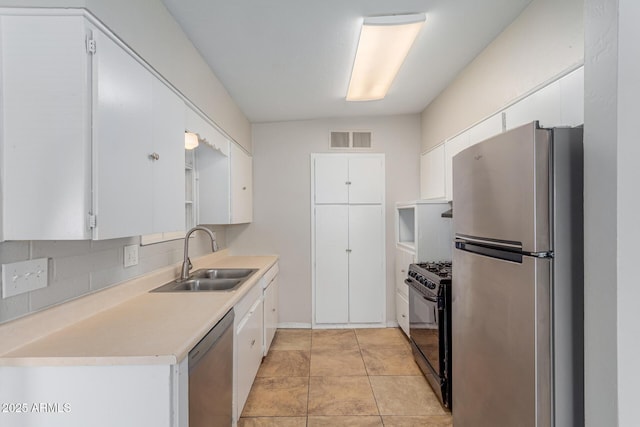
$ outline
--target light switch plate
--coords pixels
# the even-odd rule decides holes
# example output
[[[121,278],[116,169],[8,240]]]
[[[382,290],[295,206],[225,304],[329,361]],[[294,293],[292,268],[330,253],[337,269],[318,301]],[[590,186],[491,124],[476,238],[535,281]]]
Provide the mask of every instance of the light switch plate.
[[[46,287],[48,283],[48,258],[37,259],[2,265],[2,299],[7,298],[38,289]]]
[[[124,247],[124,268],[129,267],[137,265],[139,261],[138,256],[138,245],[129,245]]]

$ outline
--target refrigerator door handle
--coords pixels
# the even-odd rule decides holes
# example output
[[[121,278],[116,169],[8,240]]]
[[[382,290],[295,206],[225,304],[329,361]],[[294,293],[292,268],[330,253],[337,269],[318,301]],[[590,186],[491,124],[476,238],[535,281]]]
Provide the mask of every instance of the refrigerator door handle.
[[[488,246],[477,244],[476,243],[456,238],[455,243],[455,248],[462,251],[468,252],[487,257],[520,263],[522,263],[523,256],[524,254],[520,252],[516,252],[497,246]]]
[[[493,239],[486,239],[464,235],[462,234],[456,234],[455,242],[464,242],[473,243],[481,245],[488,246],[504,248],[505,250],[518,251],[518,252],[522,251],[522,244],[518,242],[505,241]]]

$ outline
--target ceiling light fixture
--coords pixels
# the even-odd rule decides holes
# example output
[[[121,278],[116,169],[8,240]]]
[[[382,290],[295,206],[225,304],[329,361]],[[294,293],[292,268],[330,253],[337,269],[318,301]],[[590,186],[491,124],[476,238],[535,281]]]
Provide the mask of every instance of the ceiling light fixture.
[[[384,98],[425,21],[425,13],[411,14],[373,17],[364,18],[349,86],[346,98],[347,101],[364,101],[379,100]]]
[[[190,132],[185,132],[185,149],[190,150],[194,149],[199,146],[199,142],[198,135],[194,133]]]

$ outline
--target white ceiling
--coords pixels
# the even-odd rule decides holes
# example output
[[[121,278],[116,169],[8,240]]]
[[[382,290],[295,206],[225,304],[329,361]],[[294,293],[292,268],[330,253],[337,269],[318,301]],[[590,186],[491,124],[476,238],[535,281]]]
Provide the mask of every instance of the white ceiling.
[[[499,34],[532,0],[239,0],[162,0],[251,122],[283,121],[331,117],[404,114],[421,112],[473,58]],[[380,101],[346,102],[345,98],[363,16],[426,12],[425,25],[385,99]]]

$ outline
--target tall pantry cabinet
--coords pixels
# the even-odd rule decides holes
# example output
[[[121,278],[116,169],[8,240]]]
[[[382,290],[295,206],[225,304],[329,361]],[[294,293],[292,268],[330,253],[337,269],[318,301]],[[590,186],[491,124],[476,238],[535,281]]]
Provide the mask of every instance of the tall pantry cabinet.
[[[312,198],[314,313],[313,324],[318,325],[378,324],[384,322],[385,303],[384,198],[384,154],[312,154]]]

